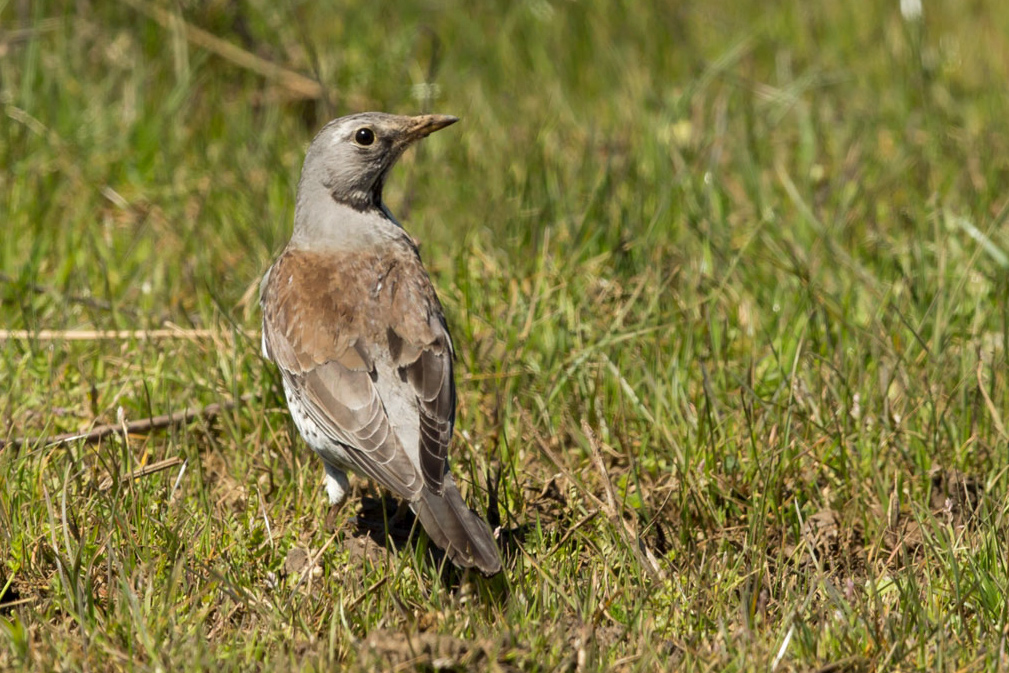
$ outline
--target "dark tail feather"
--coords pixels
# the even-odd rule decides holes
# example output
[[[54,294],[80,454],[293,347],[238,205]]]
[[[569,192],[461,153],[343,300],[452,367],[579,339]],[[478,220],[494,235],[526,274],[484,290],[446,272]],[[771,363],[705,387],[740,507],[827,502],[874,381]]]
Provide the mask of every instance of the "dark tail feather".
[[[417,500],[410,504],[431,539],[438,547],[442,548],[456,565],[467,568],[475,567],[488,577],[501,571],[501,560],[499,551],[488,525],[475,513],[466,506],[450,474],[446,474],[442,495],[437,495],[425,487]]]

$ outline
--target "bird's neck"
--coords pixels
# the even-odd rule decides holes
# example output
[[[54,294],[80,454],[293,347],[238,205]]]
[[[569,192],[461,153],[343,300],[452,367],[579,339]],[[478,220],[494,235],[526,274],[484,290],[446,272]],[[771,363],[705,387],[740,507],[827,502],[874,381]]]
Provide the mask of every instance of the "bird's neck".
[[[295,210],[295,221],[290,247],[308,249],[366,250],[381,246],[408,236],[382,201],[367,208],[358,208],[332,198],[327,194],[322,199],[300,194]]]

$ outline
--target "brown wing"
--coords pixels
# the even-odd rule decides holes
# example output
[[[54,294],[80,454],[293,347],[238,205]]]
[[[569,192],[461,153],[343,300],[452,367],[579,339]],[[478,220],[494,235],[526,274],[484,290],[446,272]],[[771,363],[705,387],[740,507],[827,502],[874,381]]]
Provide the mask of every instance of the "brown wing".
[[[333,440],[340,443],[357,470],[393,490],[398,495],[412,500],[421,487],[421,476],[391,426],[381,392],[394,382],[377,381],[375,360],[388,354],[401,379],[414,390],[420,427],[418,454],[423,481],[434,493],[441,493],[454,417],[455,395],[452,367],[452,348],[439,303],[414,249],[389,251],[381,255],[357,255],[342,258],[290,251],[279,259],[263,284],[264,343],[268,356],[276,362],[289,386],[299,397],[305,412]]]
[[[288,252],[279,260],[264,283],[262,302],[264,317],[264,344],[267,354],[278,366],[286,383],[301,404],[301,409],[330,440],[339,443],[352,463],[350,467],[382,484],[402,498],[413,499],[422,486],[422,479],[393,430],[377,388],[372,381],[375,371],[370,349],[355,312],[346,310],[345,293],[329,293],[329,285],[340,280],[332,274],[344,275],[316,255]],[[355,271],[344,266],[343,271]]]

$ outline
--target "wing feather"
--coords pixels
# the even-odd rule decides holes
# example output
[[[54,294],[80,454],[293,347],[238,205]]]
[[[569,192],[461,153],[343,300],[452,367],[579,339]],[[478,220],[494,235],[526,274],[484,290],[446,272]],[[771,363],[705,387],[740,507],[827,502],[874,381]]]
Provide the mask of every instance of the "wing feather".
[[[414,361],[406,361],[402,356],[397,364],[416,394],[420,425],[419,442],[419,461],[425,484],[436,494],[441,495],[447,465],[446,460],[453,430],[455,406],[455,391],[451,342],[439,311],[438,315],[431,315],[428,334],[415,335],[411,338],[398,333],[405,346],[402,350],[403,355],[415,355]]]

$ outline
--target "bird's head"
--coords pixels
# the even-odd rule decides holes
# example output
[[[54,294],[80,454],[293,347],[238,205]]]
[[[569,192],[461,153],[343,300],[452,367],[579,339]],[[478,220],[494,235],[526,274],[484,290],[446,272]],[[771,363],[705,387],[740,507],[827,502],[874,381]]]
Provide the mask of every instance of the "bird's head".
[[[367,112],[338,118],[325,126],[314,139],[307,152],[299,187],[299,193],[315,192],[321,185],[333,200],[359,210],[382,209],[382,191],[387,174],[407,147],[433,132],[459,121],[456,117],[445,115],[401,116],[375,112]]]

